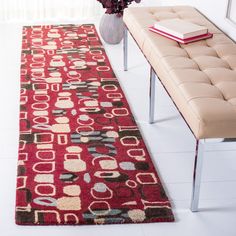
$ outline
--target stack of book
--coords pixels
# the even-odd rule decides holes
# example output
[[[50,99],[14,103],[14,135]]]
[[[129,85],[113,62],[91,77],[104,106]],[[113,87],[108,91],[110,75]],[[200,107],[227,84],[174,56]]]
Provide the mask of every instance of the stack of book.
[[[181,43],[185,44],[196,41],[204,39],[210,38],[214,35],[211,33],[209,33],[207,28],[184,20],[178,19],[170,19],[168,20],[163,20],[155,23],[154,26],[149,27],[149,30]]]

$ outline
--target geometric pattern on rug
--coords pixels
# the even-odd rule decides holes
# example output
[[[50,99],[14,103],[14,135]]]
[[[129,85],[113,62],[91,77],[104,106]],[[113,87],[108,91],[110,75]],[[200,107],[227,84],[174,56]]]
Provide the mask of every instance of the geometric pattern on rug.
[[[20,120],[20,131],[16,199],[16,223],[22,225],[62,225],[136,223],[161,222],[174,220],[170,204],[147,150],[124,94],[108,60],[106,53],[93,24],[75,25],[62,25],[30,26],[23,27],[23,35],[21,65]]]

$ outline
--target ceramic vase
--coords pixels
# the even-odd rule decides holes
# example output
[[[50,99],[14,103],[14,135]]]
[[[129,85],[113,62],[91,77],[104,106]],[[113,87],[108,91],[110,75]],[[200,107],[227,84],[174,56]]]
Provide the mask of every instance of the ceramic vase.
[[[109,44],[116,44],[120,43],[123,38],[124,26],[123,19],[115,14],[104,14],[101,19],[99,29],[101,35],[105,42]]]

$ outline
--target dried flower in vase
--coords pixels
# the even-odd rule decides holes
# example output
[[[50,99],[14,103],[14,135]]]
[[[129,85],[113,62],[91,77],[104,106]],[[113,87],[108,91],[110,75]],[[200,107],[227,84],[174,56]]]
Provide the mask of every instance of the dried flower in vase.
[[[98,1],[102,4],[103,8],[106,8],[106,12],[104,13],[111,14],[117,14],[118,16],[122,16],[123,14],[124,9],[128,7],[132,2],[140,3],[142,1],[140,0],[96,0]]]

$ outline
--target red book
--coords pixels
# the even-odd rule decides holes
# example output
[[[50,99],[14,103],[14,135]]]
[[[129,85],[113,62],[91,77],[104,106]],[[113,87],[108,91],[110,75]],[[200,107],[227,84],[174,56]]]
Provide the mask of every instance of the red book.
[[[213,34],[208,32],[208,33],[192,37],[191,37],[184,39],[179,38],[173,35],[167,33],[163,31],[159,30],[152,26],[148,28],[150,29],[149,30],[156,33],[166,37],[170,39],[174,40],[181,43],[185,44],[201,40],[210,38],[214,35]]]

